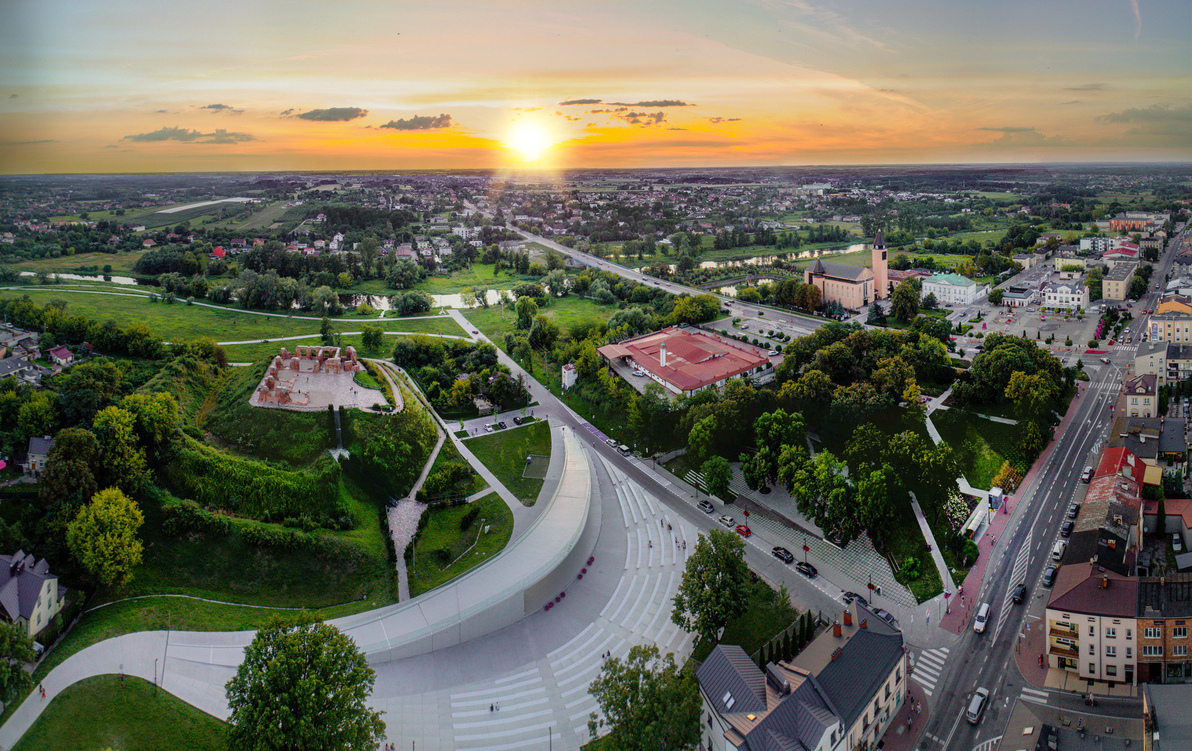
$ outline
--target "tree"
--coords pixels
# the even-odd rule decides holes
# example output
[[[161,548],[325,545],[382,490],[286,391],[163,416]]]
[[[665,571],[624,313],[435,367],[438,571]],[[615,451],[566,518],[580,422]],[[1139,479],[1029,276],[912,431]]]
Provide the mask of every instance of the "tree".
[[[561,297],[566,295],[568,291],[567,278],[566,272],[561,269],[556,269],[549,272],[542,283],[550,292],[553,297]]]
[[[366,704],[376,676],[357,646],[337,628],[306,613],[290,623],[278,617],[258,631],[245,651],[243,662],[225,688],[229,710],[228,747],[258,751],[373,751],[384,738],[385,726],[380,714]]]
[[[362,348],[368,352],[375,352],[380,350],[383,346],[383,327],[366,324],[362,328]]]
[[[136,393],[127,396],[120,402],[120,408],[132,414],[135,419],[134,428],[137,435],[144,444],[152,448],[160,447],[177,429],[179,409],[177,402],[169,392],[159,392],[152,395]]]
[[[988,301],[993,305],[1001,305],[1004,298],[1004,290],[1000,289],[994,289],[989,292],[988,297]]]
[[[744,540],[737,535],[724,530],[713,528],[706,537],[701,534],[686,565],[679,589],[673,601],[672,622],[687,631],[696,633],[701,641],[709,644],[714,643],[720,632],[729,620],[745,612],[748,606],[748,587],[751,580],[750,572],[744,560]]]
[[[32,640],[25,628],[16,623],[0,623],[0,700],[6,705],[32,687],[32,677],[24,668],[25,664],[33,661],[35,657]]]
[[[39,499],[49,507],[57,503],[71,504],[71,517],[74,508],[93,496],[98,489],[92,468],[98,460],[100,446],[93,433],[81,428],[66,428],[56,434],[38,483]]]
[[[1015,493],[1024,476],[1008,460],[1003,462],[999,470],[995,475],[991,482],[991,487],[1000,487],[1008,494]]]
[[[75,519],[67,528],[67,542],[71,551],[93,578],[106,588],[121,589],[132,580],[133,570],[142,561],[142,544],[137,534],[145,518],[136,502],[116,488],[108,488],[95,494],[89,503],[80,509]]]
[[[515,306],[515,310],[517,315],[517,329],[522,330],[526,330],[530,329],[538,313],[538,305],[530,296],[523,296],[518,298]]]
[[[701,733],[700,719],[701,703],[697,687],[692,676],[682,674],[676,665],[672,653],[661,659],[657,646],[652,644],[633,646],[624,661],[615,657],[606,660],[600,674],[589,687],[589,692],[597,701],[604,719],[597,722],[594,712],[588,728],[595,739],[598,726],[611,725],[611,731],[602,743],[611,748],[626,751],[654,751],[660,749],[691,750],[698,746]]]
[[[921,303],[922,310],[933,311],[938,308],[938,301],[934,293],[929,293],[923,297]]]
[[[729,481],[731,477],[731,468],[728,461],[724,458],[719,456],[715,456],[705,461],[701,466],[701,472],[704,477],[705,485],[708,493],[723,498],[727,498],[729,491]]]
[[[1058,394],[1060,385],[1042,372],[1031,375],[1021,371],[1016,371],[1012,375],[1005,389],[1005,397],[1014,403],[1019,414],[1027,418],[1035,418],[1044,413],[1052,401]]]
[[[98,440],[100,460],[96,467],[101,486],[115,486],[128,493],[136,494],[150,479],[144,450],[137,446],[134,428],[136,418],[132,413],[118,407],[107,407],[96,415],[93,422],[93,430]]]
[[[709,415],[695,424],[689,432],[688,441],[688,451],[698,462],[706,459],[713,445],[717,428],[717,423],[715,415]]]
[[[890,465],[883,465],[879,468],[857,478],[856,503],[859,525],[866,530],[874,544],[881,549],[889,538],[895,517],[895,510],[890,491],[900,485]]]
[[[879,303],[875,300],[870,305],[868,311],[866,323],[869,325],[883,325],[885,322],[885,315]]]
[[[676,321],[682,323],[700,323],[712,320],[720,310],[718,298],[710,294],[701,294],[696,296],[680,297],[675,303],[673,314]]]
[[[892,314],[896,320],[902,323],[907,323],[918,315],[919,309],[919,288],[909,280],[897,286],[894,292],[891,307]]]

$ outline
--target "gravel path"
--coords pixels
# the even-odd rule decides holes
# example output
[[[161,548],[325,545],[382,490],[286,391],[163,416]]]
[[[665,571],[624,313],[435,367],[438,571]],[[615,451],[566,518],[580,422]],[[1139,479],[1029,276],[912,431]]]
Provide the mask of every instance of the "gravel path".
[[[419,520],[427,506],[414,500],[405,499],[398,502],[396,506],[390,507],[387,513],[387,518],[390,532],[397,554],[397,569],[399,580],[399,600],[404,601],[410,598],[408,576],[404,554],[405,549],[416,533]]]

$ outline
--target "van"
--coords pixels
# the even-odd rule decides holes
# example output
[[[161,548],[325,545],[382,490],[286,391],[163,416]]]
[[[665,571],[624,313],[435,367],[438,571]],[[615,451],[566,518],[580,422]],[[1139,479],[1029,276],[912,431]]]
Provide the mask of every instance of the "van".
[[[1060,561],[1066,551],[1067,543],[1061,540],[1055,543],[1051,551],[1051,560]]]
[[[989,617],[990,607],[989,603],[983,603],[980,607],[976,615],[974,622],[974,631],[979,634],[983,634],[986,629]]]
[[[628,446],[622,443],[618,448],[619,453],[624,456],[628,457],[630,454],[630,450]]]

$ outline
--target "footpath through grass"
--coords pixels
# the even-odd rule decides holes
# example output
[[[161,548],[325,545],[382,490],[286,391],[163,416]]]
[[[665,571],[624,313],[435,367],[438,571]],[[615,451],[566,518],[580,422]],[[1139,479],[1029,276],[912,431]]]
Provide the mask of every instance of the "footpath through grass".
[[[417,596],[442,585],[497,555],[510,542],[513,526],[513,516],[505,502],[493,491],[471,504],[426,511],[430,516],[426,526],[419,535],[414,562],[410,569],[409,582],[411,596]],[[460,530],[461,520],[474,508],[479,508],[479,514],[466,529]],[[452,562],[446,564],[444,556]]]
[[[226,724],[162,690],[155,690],[151,683],[139,678],[102,675],[87,678],[69,687],[59,694],[14,747],[12,751],[44,751],[50,749],[81,751],[110,748],[126,751],[221,751],[224,747],[223,733]]]
[[[511,428],[468,440],[466,446],[525,506],[533,506],[543,485],[543,480],[523,477],[527,456],[531,454],[549,456],[551,452],[551,438],[548,422],[540,421],[521,427]]]

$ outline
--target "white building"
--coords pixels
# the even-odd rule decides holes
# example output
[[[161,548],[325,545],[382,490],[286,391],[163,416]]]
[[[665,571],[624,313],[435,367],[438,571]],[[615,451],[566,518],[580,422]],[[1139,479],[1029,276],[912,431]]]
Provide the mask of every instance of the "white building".
[[[972,280],[956,274],[947,273],[934,275],[924,279],[922,283],[922,297],[932,293],[940,304],[951,305],[971,305],[979,297],[987,292],[987,287],[979,285]]]
[[[1053,283],[1044,286],[1044,297],[1043,306],[1053,308],[1062,308],[1076,310],[1081,310],[1087,308],[1089,301],[1089,295],[1087,287],[1080,281],[1075,282]]]

